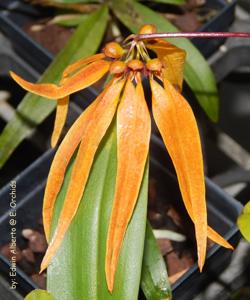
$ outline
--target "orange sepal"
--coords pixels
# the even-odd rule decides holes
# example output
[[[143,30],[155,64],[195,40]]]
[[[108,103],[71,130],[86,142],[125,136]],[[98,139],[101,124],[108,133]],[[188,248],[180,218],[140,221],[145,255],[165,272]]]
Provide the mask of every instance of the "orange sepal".
[[[214,242],[215,242],[220,245],[226,248],[233,250],[235,248],[220,235],[210,227],[208,227],[208,238],[209,238]]]
[[[212,240],[214,242],[224,247],[232,250],[234,249],[232,245],[228,242],[220,235],[210,227],[208,226],[207,230],[208,238]],[[194,221],[190,196],[187,192],[186,194],[184,189],[182,192],[184,204],[189,215],[193,222],[195,222]]]
[[[69,130],[67,134],[60,145],[56,153],[52,163],[48,177],[43,203],[43,221],[45,233],[47,241],[49,241],[54,205],[58,194],[61,188],[64,178],[67,167],[75,151],[81,140],[86,125],[92,118],[93,112],[103,96],[102,92],[97,98],[79,117],[74,123]]]
[[[207,230],[208,238],[212,240],[214,242],[226,248],[233,250],[233,246],[228,242],[220,235],[210,227],[208,226]],[[184,189],[182,192],[184,204],[189,215],[193,222],[195,222],[194,221],[190,196]]]
[[[63,128],[66,121],[67,114],[68,110],[69,102],[69,96],[67,96],[61,99],[58,99],[57,104],[56,112],[56,116],[54,124],[54,127],[51,139],[51,147],[53,148],[55,147],[57,143]]]
[[[84,125],[84,129],[81,133],[81,142],[72,171],[68,188],[64,203],[58,220],[58,224],[53,237],[49,245],[41,265],[41,272],[46,268],[57,251],[67,230],[70,225],[72,220],[75,215],[82,197],[96,151],[112,120],[118,103],[121,90],[124,84],[124,80],[119,80],[110,85],[109,85],[99,102],[95,105],[95,109],[92,109],[90,117],[85,119],[82,125]]]
[[[184,65],[186,56],[186,52],[184,50],[177,47],[164,40],[159,39],[155,39],[153,43],[148,43],[147,42],[146,47],[154,51],[157,55],[157,56],[161,61],[163,65],[162,74],[163,78],[165,78],[169,81],[177,88],[181,91],[182,90],[183,78]]]
[[[10,72],[11,77],[22,87],[26,90],[33,93],[38,95],[44,97],[51,99],[60,99],[66,96],[83,89],[91,85],[97,81],[107,73],[109,69],[110,62],[102,60],[99,60],[88,65],[75,74],[71,77],[65,78],[62,87],[54,84],[44,83],[36,83],[38,84],[31,83],[23,79],[17,75],[13,72]]]
[[[95,61],[103,59],[106,56],[102,53],[98,53],[98,54],[93,55],[89,57],[83,58],[79,60],[78,60],[71,64],[66,67],[63,72],[62,78],[65,78],[73,74],[70,74],[77,71],[81,68],[85,65],[86,65]]]
[[[106,247],[106,253],[105,268],[108,290],[112,292],[114,283],[114,279],[120,252],[125,233],[135,207],[139,192],[143,175],[146,160],[148,155],[151,126],[150,117],[145,99],[141,82],[139,81],[136,88],[134,86],[130,79],[129,79],[126,85],[122,99],[118,109],[117,118],[117,160],[118,164],[117,169],[115,193],[113,205],[108,232]]]
[[[197,243],[198,264],[201,271],[205,262],[207,242],[207,215],[205,193],[205,185],[202,154],[199,133],[195,118],[189,105],[185,99],[176,90],[169,81],[165,79],[165,89],[153,80],[150,81],[152,92],[152,107],[154,118],[158,127],[175,168],[180,188],[184,202],[191,202],[192,213]]]

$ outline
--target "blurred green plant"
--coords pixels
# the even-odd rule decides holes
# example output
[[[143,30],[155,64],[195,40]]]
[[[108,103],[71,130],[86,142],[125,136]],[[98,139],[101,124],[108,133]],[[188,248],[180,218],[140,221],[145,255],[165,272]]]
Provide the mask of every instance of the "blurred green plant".
[[[25,300],[56,300],[50,293],[44,290],[36,289],[34,290],[27,295],[24,299]]]
[[[249,242],[250,242],[250,201],[244,206],[242,214],[238,217],[237,223],[240,230],[244,238]]]

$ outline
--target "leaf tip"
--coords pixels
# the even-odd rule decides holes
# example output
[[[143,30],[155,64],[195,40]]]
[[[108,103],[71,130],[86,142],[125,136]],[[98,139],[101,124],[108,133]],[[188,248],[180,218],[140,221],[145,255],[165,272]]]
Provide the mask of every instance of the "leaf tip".
[[[217,123],[219,120],[219,116],[218,109],[216,109],[216,111],[212,114],[210,113],[209,117],[212,122]]]

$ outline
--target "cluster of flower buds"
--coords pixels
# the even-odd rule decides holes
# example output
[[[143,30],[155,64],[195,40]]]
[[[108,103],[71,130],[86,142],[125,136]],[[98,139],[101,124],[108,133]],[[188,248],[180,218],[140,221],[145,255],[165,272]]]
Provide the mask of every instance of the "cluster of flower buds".
[[[139,72],[145,76],[153,75],[160,76],[163,66],[161,61],[157,58],[153,58],[151,59],[145,46],[142,40],[141,42],[136,43],[132,42],[128,43],[124,48],[119,44],[115,42],[111,42],[105,45],[103,52],[107,58],[112,60],[109,71],[111,75],[122,76],[128,76],[131,72],[134,74],[137,72]],[[156,32],[156,27],[153,25],[146,25],[141,28],[139,34],[150,34]],[[126,46],[131,46],[127,50]]]

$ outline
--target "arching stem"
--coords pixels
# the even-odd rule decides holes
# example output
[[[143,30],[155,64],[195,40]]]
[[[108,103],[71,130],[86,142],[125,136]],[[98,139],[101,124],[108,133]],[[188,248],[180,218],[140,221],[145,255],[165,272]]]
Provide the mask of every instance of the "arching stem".
[[[250,32],[169,32],[165,33],[161,33],[147,34],[135,35],[131,37],[136,41],[159,38],[225,38],[229,37],[246,38],[250,38]]]

